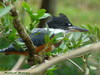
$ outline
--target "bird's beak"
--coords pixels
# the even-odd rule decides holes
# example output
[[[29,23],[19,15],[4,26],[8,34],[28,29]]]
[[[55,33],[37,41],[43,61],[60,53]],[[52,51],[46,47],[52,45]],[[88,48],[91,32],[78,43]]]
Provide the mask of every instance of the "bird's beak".
[[[69,28],[69,31],[74,32],[87,32],[89,30],[75,26],[72,26],[67,28]]]

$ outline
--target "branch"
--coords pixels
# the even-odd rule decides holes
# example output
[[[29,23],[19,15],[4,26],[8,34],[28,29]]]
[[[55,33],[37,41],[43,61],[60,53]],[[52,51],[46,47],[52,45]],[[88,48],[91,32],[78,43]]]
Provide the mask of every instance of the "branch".
[[[83,55],[91,52],[96,50],[100,50],[100,42],[98,43],[97,43],[87,46],[74,50],[64,54],[60,56],[54,57],[53,59],[46,62],[42,64],[35,68],[27,70],[27,72],[33,73],[34,75],[38,74],[37,75],[40,73],[43,73],[44,72],[53,65],[66,60],[66,58],[74,58],[78,56],[82,56]]]
[[[68,58],[76,58],[78,55],[78,57],[86,54],[94,51],[99,50],[100,52],[100,42],[97,43],[83,47],[75,50],[73,50],[67,53],[63,54],[59,56],[54,57],[52,60],[48,60],[47,62],[43,63],[40,65],[34,68],[32,68],[25,70],[20,70],[12,72],[11,71],[1,72],[0,71],[0,75],[7,75],[8,72],[10,75],[19,75],[21,72],[22,75],[26,74],[24,75],[44,75],[45,71],[52,66],[56,64],[66,60]]]
[[[30,37],[27,33],[24,27],[21,23],[21,21],[19,17],[19,14],[15,7],[13,5],[13,7],[10,12],[11,12],[11,16],[13,17],[13,24],[19,35],[22,39],[24,41],[29,53],[29,59],[28,60],[30,65],[33,65],[34,56],[34,52],[35,50],[33,42],[32,42]],[[1,0],[2,3],[3,1],[6,6],[11,5],[10,2],[5,0]]]
[[[21,56],[18,60],[17,62],[11,70],[12,71],[18,70],[24,62],[25,60],[25,56]]]
[[[11,13],[14,18],[13,23],[15,28],[18,32],[18,33],[22,39],[25,43],[26,47],[28,48],[29,56],[29,62],[32,62],[30,63],[31,65],[34,58],[34,51],[35,51],[33,43],[31,40],[30,36],[29,36],[24,28],[24,27],[21,23],[19,17],[18,18],[19,15],[15,8],[14,7],[11,11]]]

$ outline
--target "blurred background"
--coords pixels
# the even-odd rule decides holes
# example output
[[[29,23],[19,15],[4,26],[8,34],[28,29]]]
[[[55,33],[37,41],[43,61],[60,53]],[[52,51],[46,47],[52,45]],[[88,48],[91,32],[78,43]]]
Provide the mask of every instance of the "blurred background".
[[[99,0],[27,0],[27,1],[30,5],[32,9],[33,7],[33,9],[35,13],[38,9],[42,8],[46,8],[47,10],[47,12],[51,13],[53,15],[59,15],[57,14],[62,13],[68,16],[72,23],[76,25],[88,24],[95,25],[95,24],[99,26],[100,26],[100,20],[99,22],[100,18],[100,13],[99,15],[100,11],[100,7]],[[25,19],[28,20],[28,19],[29,18]],[[26,22],[25,24],[27,24]]]
[[[62,13],[66,15],[67,15],[67,16],[73,24],[74,25],[82,26],[80,25],[84,24],[88,24],[91,25],[91,26],[96,24],[97,25],[100,27],[100,5],[99,0],[25,0],[30,6],[33,10],[34,11],[33,13],[38,11],[39,9],[43,8],[47,10],[47,13],[50,13],[52,15],[56,15],[56,16],[60,13]],[[57,65],[60,66],[57,68],[59,69],[55,71],[55,75],[66,75],[67,72],[67,75],[82,75],[84,74],[69,62],[68,61],[65,63]],[[20,56],[15,55],[11,55],[5,56],[4,54],[0,54],[0,59],[2,59],[2,61],[0,61],[0,70],[8,70],[12,68],[15,64],[17,60]],[[27,13],[25,12],[23,12],[23,7],[22,9],[21,4],[23,0],[21,0],[16,3],[15,4],[15,5],[18,9],[20,13],[20,15],[22,19],[20,20],[23,20],[23,24],[25,25],[29,25],[30,23],[30,19]],[[79,58],[78,57],[76,61],[76,59],[72,59],[78,63],[78,65],[83,66],[80,64],[83,64],[82,60]],[[22,68],[28,68],[31,67],[27,64],[23,64]],[[93,73],[90,75],[94,75],[94,71]],[[42,25],[42,24],[44,21],[40,24]],[[80,61],[79,63],[77,62]]]

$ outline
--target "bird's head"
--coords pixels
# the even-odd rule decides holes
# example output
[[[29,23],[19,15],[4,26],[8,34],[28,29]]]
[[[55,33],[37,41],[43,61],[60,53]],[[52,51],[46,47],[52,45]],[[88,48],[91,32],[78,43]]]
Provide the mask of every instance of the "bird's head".
[[[66,31],[66,30],[72,32],[85,32],[89,30],[75,26],[71,23],[67,17],[68,16],[66,16],[63,14],[59,14],[59,16],[57,17],[53,17],[48,21],[47,22],[49,28],[60,29],[62,29]]]

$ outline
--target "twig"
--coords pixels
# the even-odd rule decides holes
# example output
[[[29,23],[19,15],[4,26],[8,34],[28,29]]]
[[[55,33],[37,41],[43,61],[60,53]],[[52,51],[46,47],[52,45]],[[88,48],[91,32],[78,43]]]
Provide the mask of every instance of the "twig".
[[[17,65],[13,65],[15,66],[11,69],[11,71],[15,71],[19,69],[25,60],[25,56],[21,56],[18,60],[16,64]]]
[[[66,59],[79,69],[81,72],[84,72],[84,70],[72,60],[68,58],[66,58]]]
[[[69,61],[74,65],[82,72],[84,72],[84,70],[78,65],[73,61],[71,59],[67,58],[68,62]]]
[[[87,58],[85,54],[82,59],[83,59],[84,65],[84,75],[90,75],[90,73],[89,70],[90,72],[87,62]]]

